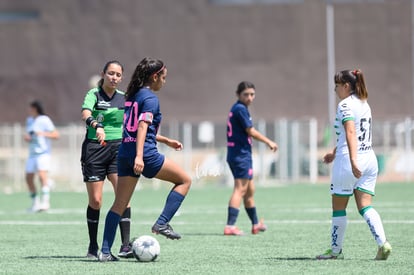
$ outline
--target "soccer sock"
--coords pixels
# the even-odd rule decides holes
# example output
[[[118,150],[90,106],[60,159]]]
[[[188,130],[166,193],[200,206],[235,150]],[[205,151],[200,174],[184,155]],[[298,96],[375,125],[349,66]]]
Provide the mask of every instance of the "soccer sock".
[[[127,208],[126,208],[123,214],[119,223],[120,232],[121,236],[122,243],[124,246],[129,244],[130,238],[130,233],[131,213],[131,208],[129,207]]]
[[[258,220],[256,211],[256,207],[251,207],[253,208],[245,208],[246,211],[253,225],[258,224]]]
[[[43,186],[41,190],[42,196],[42,201],[40,202],[45,203],[49,203],[50,199],[50,187],[48,186]]]
[[[87,220],[88,230],[90,243],[89,244],[89,249],[90,251],[99,249],[98,248],[97,238],[98,228],[99,223],[100,209],[96,210],[92,208],[88,205],[87,210],[86,216]]]
[[[235,225],[239,213],[239,209],[232,207],[229,206],[228,208],[228,212],[227,225],[231,226]]]
[[[102,246],[101,251],[105,254],[109,254],[114,241],[117,227],[121,218],[121,216],[114,212],[110,210],[107,215],[105,221],[105,226],[104,230]]]
[[[332,241],[331,245],[333,254],[334,253],[339,253],[341,252],[344,238],[347,222],[346,210],[335,210],[337,211],[333,211],[332,220],[332,224],[331,233]]]
[[[386,238],[382,222],[380,216],[376,210],[371,206],[367,206],[367,207],[362,208],[359,212],[361,216],[365,219],[374,238],[378,245],[381,246],[385,243],[386,239]]]
[[[175,213],[176,213],[185,197],[179,193],[173,190],[169,193],[169,194],[167,198],[166,203],[163,210],[156,223],[162,225],[168,223],[173,217]]]
[[[36,192],[32,193],[30,193],[30,197],[32,201],[32,206],[31,206],[34,211],[39,205],[39,199]]]

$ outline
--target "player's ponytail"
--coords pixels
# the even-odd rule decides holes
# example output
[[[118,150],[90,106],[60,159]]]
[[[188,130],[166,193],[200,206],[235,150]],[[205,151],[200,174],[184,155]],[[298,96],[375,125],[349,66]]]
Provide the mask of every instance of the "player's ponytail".
[[[132,75],[126,91],[125,96],[127,100],[132,98],[143,87],[150,84],[151,78],[154,74],[160,74],[165,68],[164,63],[160,60],[147,57],[142,59],[135,69]]]
[[[31,102],[30,106],[34,109],[35,109],[37,114],[40,115],[45,115],[44,109],[42,104],[41,102],[36,100],[36,101]]]
[[[349,83],[352,93],[356,95],[359,99],[364,100],[368,99],[368,94],[363,74],[361,70],[360,69],[356,69],[354,70],[344,70],[339,72],[335,74],[334,79],[335,84],[342,84]]]
[[[365,83],[364,77],[361,71],[362,70],[357,69],[352,72],[354,74],[356,78],[355,87],[355,94],[362,100],[366,100],[368,97],[368,92]]]

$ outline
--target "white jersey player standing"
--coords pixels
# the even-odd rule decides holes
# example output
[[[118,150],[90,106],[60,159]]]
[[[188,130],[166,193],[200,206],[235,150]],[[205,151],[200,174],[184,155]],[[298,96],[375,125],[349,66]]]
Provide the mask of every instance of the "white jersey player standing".
[[[50,157],[51,147],[51,139],[57,139],[59,134],[50,118],[46,115],[40,102],[35,101],[30,104],[29,114],[31,115],[27,118],[26,125],[26,132],[24,139],[29,143],[29,156],[26,163],[26,180],[32,201],[32,205],[29,209],[30,212],[35,212],[43,210],[48,210],[50,206],[49,195],[50,190],[48,176],[48,172],[50,169],[51,161]],[[40,201],[39,199],[34,181],[35,172],[38,173],[42,188],[41,191],[42,196]]]
[[[324,156],[324,163],[333,163],[331,185],[332,205],[331,248],[315,258],[320,259],[343,259],[342,247],[347,223],[346,208],[350,197],[354,195],[359,213],[365,220],[378,246],[376,260],[386,260],[391,252],[392,248],[386,238],[382,222],[378,213],[371,205],[374,194],[378,171],[378,163],[372,147],[372,119],[370,106],[367,101],[368,95],[363,75],[360,70],[346,70],[338,72],[335,76],[335,90],[340,100],[337,109],[335,127],[337,138],[337,144],[334,150]]]

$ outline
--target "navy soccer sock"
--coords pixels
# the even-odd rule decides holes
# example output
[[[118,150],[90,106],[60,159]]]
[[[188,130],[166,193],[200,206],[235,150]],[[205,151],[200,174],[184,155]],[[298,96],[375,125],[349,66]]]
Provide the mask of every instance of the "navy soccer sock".
[[[227,225],[233,226],[236,223],[239,212],[239,209],[232,207],[229,206],[228,208],[228,212]]]
[[[114,241],[117,227],[121,218],[121,216],[114,212],[110,210],[107,215],[105,221],[105,225],[103,239],[101,251],[105,254],[109,254]]]
[[[177,192],[172,190],[169,194],[167,198],[166,203],[163,210],[156,223],[162,225],[163,225],[169,222],[173,217],[175,213],[176,213],[185,197],[186,196],[184,196]]]
[[[253,208],[245,208],[246,211],[253,225],[258,224],[258,220],[256,211],[256,207],[251,207]]]

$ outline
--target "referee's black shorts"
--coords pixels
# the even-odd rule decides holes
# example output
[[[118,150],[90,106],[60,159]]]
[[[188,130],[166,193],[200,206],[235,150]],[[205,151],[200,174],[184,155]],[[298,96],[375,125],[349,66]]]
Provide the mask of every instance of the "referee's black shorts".
[[[90,182],[103,181],[108,174],[117,174],[117,156],[119,147],[121,143],[121,140],[110,141],[106,141],[106,145],[104,146],[94,140],[85,139],[82,145],[81,160],[81,164],[84,182]]]

